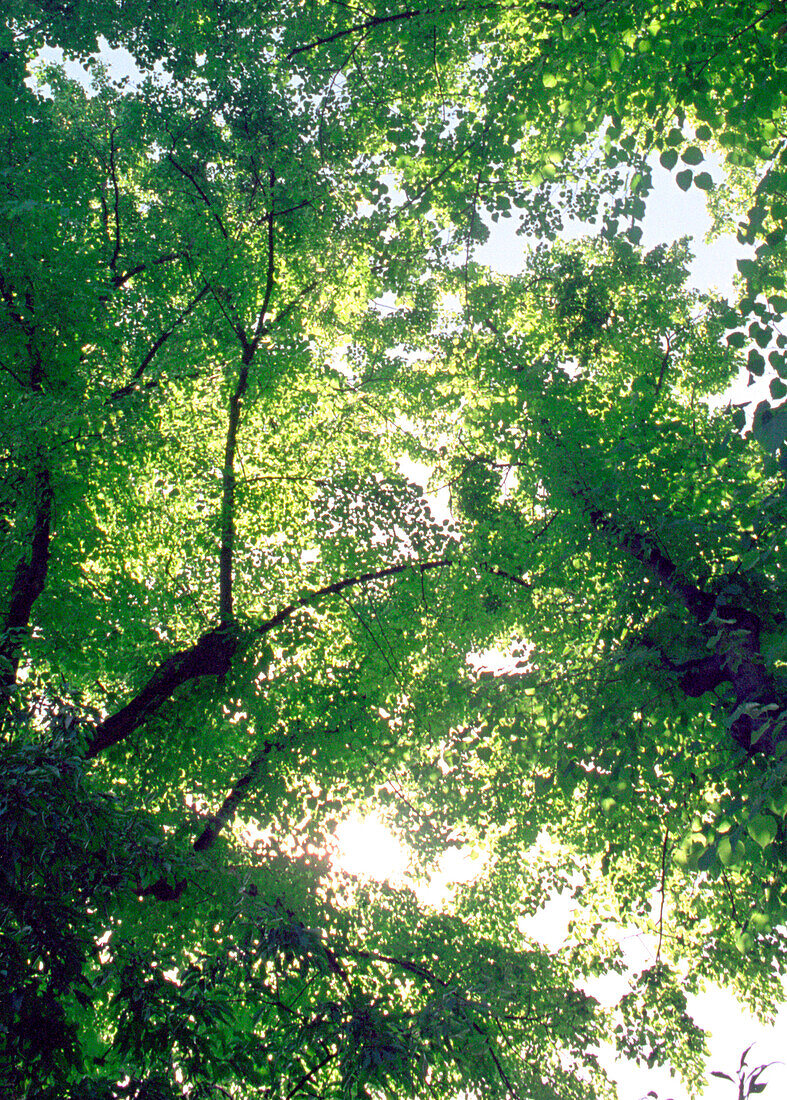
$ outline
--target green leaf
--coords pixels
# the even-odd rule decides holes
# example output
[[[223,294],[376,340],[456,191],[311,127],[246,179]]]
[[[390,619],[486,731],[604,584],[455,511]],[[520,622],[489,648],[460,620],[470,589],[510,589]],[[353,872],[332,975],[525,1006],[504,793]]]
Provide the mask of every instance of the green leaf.
[[[752,374],[760,376],[764,373],[765,361],[764,357],[755,349],[750,349],[747,360],[748,364],[748,368]]]
[[[704,156],[700,148],[696,146],[688,146],[681,154],[681,159],[687,164],[694,166],[698,165],[704,160]]]
[[[747,822],[747,831],[752,838],[760,847],[764,849],[774,842],[777,832],[777,823],[774,817],[769,814],[757,814]]]
[[[622,65],[626,58],[625,50],[621,50],[620,46],[616,46],[609,52],[609,66],[613,73],[619,73]]]
[[[663,167],[668,170],[672,170],[677,163],[678,157],[677,149],[671,148],[663,152],[660,157],[660,162]]]
[[[781,817],[787,816],[787,787],[782,787],[779,791],[771,793],[768,800],[768,806],[771,811]]]
[[[741,571],[747,571],[754,567],[760,561],[760,552],[755,548],[754,550],[749,551],[741,557],[739,566]]]
[[[707,172],[701,172],[694,176],[694,185],[698,188],[702,190],[708,191],[712,189],[714,185],[712,176]]]
[[[678,185],[683,191],[688,191],[692,183],[693,175],[692,171],[688,168],[677,173],[675,178]]]

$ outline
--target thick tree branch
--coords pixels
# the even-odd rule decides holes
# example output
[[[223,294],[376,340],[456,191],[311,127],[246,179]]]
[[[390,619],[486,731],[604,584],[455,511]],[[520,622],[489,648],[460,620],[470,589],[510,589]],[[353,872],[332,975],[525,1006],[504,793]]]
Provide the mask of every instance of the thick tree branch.
[[[99,724],[88,744],[85,758],[92,759],[107,748],[124,740],[169,699],[177,688],[188,681],[206,676],[222,677],[228,673],[238,642],[237,631],[220,627],[203,634],[194,645],[171,656],[162,663],[142,690],[122,709]]]
[[[0,638],[0,708],[4,709],[15,686],[22,643],[28,632],[33,605],[43,590],[48,570],[53,497],[50,475],[43,467],[37,474],[35,488],[36,500],[32,536],[28,553],[27,549],[18,560],[11,588],[9,605],[3,623],[3,632]]]
[[[736,707],[730,722],[731,737],[748,752],[763,752],[772,756],[787,737],[782,716],[787,702],[781,695],[772,676],[767,672],[760,648],[760,618],[749,609],[729,604],[719,604],[713,595],[686,581],[675,564],[657,545],[655,539],[634,532],[618,523],[612,516],[597,509],[589,509],[588,514],[591,525],[610,542],[622,549],[643,566],[645,571],[681,602],[709,637],[714,651],[694,662],[686,662],[677,669],[683,674],[680,684],[687,694],[695,696],[729,681],[734,691]]]

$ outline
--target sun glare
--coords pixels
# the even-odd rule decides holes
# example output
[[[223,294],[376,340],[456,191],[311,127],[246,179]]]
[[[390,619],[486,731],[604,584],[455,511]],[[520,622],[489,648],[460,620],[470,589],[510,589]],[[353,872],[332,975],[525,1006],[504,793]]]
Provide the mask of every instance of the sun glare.
[[[403,879],[410,859],[404,847],[379,819],[372,815],[362,818],[355,815],[338,825],[335,833],[336,849],[332,862],[337,869],[353,875],[370,877],[381,881]]]

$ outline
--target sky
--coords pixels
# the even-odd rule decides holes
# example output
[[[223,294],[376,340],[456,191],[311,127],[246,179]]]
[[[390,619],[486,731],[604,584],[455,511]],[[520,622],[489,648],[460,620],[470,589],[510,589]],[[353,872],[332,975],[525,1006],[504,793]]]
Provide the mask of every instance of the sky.
[[[739,244],[733,231],[708,246],[704,240],[710,225],[703,193],[694,188],[685,193],[678,189],[672,174],[653,164],[654,187],[643,224],[642,246],[646,249],[691,235],[696,259],[690,268],[690,283],[699,291],[715,290],[732,297],[737,259],[754,254],[752,248]],[[710,1052],[708,1068],[735,1075],[744,1049],[754,1043],[747,1065],[752,1067],[787,1057],[787,1006],[781,1009],[772,1027],[764,1027],[740,1006],[728,992],[713,988],[690,1000],[689,1006],[698,1024],[708,1031]],[[338,864],[349,873],[396,879],[406,873],[407,855],[379,822],[351,819],[337,829]],[[666,1070],[637,1070],[608,1056],[607,1069],[620,1083],[620,1100],[688,1100],[688,1094]],[[520,271],[527,242],[515,233],[515,223],[502,221],[491,225],[489,241],[475,252],[474,258],[505,274]],[[554,898],[531,921],[528,932],[550,949],[557,949],[565,936],[571,907],[567,899]],[[484,864],[482,859],[464,860],[452,851],[451,858],[435,877],[431,893],[422,900],[438,905],[454,882],[465,880]],[[100,54],[115,78],[137,79],[140,75],[127,51],[106,49]],[[780,1100],[787,1095],[787,1065],[775,1064],[760,1078],[767,1083],[763,1100]],[[734,401],[752,401],[751,409],[767,394],[768,375],[749,388],[745,370],[728,396]],[[633,971],[653,963],[653,946],[638,937],[622,940]],[[609,976],[587,990],[603,1000],[626,993],[626,976]],[[737,1084],[711,1077],[702,1100],[737,1100]],[[42,60],[62,62],[62,51],[47,49],[41,54]],[[68,74],[79,79],[86,75],[77,65],[66,65]],[[585,227],[575,226],[568,236],[582,235]],[[711,172],[718,180],[721,169],[711,161]]]

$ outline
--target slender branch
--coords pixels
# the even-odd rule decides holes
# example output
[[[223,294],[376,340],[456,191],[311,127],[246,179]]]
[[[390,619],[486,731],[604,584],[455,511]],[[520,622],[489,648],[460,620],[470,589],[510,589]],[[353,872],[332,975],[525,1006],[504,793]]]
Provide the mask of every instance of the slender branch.
[[[282,750],[283,744],[265,741],[262,751],[253,758],[247,770],[241,778],[237,780],[229,794],[227,795],[218,811],[210,816],[203,830],[193,844],[194,851],[201,852],[206,850],[214,844],[223,828],[232,820],[238,807],[260,774],[268,756],[274,749]]]
[[[660,956],[663,939],[663,924],[666,890],[666,866],[669,837],[669,827],[666,825],[664,839],[662,844],[661,859],[660,902],[659,918],[658,921],[659,931],[658,944],[656,954],[656,961],[660,960]]]
[[[263,334],[270,332],[281,324],[293,311],[301,300],[307,296],[318,286],[318,280],[312,280],[288,303],[284,306],[265,329]]]
[[[294,1087],[286,1094],[285,1100],[290,1100],[297,1093],[300,1088],[319,1072],[326,1065],[338,1057],[338,1051],[334,1051],[328,1055],[314,1067],[301,1077]]]
[[[347,36],[367,31],[386,24],[405,21],[421,16],[432,16],[444,14],[448,12],[457,13],[470,9],[481,11],[493,8],[514,6],[495,2],[484,4],[460,5],[454,7],[444,6],[439,8],[415,9],[384,16],[374,16],[362,22],[292,49],[285,56],[285,60],[289,60],[302,53],[336,41]]]
[[[700,67],[692,75],[694,79],[699,78],[712,61],[722,54],[723,50],[730,47],[736,40],[749,31],[757,27],[759,23],[765,20],[774,11],[774,5],[772,5],[750,23],[743,27],[725,41],[724,45],[720,47],[707,57]]]
[[[383,955],[376,952],[366,951],[361,949],[349,948],[343,953],[353,958],[383,962],[395,966],[423,979],[433,986],[438,986],[442,988],[451,988],[451,983],[441,978],[425,967],[402,958]]]
[[[110,133],[110,172],[113,189],[114,201],[114,246],[112,255],[109,262],[110,269],[114,272],[120,255],[121,247],[120,202],[120,197],[115,160],[115,135],[118,129],[114,126]]]
[[[397,684],[399,684],[399,680],[397,670],[392,663],[384,649],[369,625],[351,601],[342,594],[341,599],[361,625],[382,657]],[[423,584],[423,572],[421,575],[421,581]]]
[[[266,284],[262,302],[254,332],[253,343],[256,348],[264,332],[264,325],[275,284],[275,247],[274,228],[275,206],[275,172],[270,168],[269,176],[270,198],[270,209],[267,216],[268,226],[268,250]]]
[[[336,41],[347,36],[367,31],[382,25],[411,19],[423,14],[437,14],[449,9],[440,8],[433,11],[422,11],[417,9],[385,16],[376,16],[328,36],[316,39],[311,42],[294,48],[285,56],[285,60],[291,60],[297,55]]]
[[[115,289],[119,288],[129,281],[133,277],[146,271],[153,266],[161,265],[181,259],[185,257],[185,252],[173,252],[166,253],[149,261],[137,264],[122,274],[115,274],[112,279],[112,284]]]
[[[6,364],[0,363],[0,370],[7,374],[22,388],[26,388],[26,382],[11,369]]]
[[[528,588],[528,589],[532,588],[532,584],[522,578],[509,573],[496,567],[488,567],[488,572],[493,575],[501,577],[514,583],[521,587]]]
[[[237,447],[237,435],[240,419],[241,405],[248,386],[249,366],[254,353],[254,346],[249,346],[244,352],[237,384],[230,399],[224,463],[222,474],[221,537],[219,565],[219,606],[220,622],[225,625],[233,620],[233,599],[232,595],[233,573],[233,557],[235,533],[234,514],[236,481],[235,462]]]
[[[489,1035],[475,1020],[472,1025],[475,1031],[482,1036],[485,1042],[491,1058],[499,1075],[507,1090],[507,1095],[515,1100],[518,1095],[498,1056],[493,1048],[492,1041]]]
[[[289,619],[297,611],[312,604],[325,596],[339,593],[347,588],[400,574],[410,569],[418,570],[422,573],[454,564],[454,559],[445,558],[421,563],[408,562],[344,579],[314,591],[282,609],[273,616],[256,627],[255,633],[263,635]]]
[[[41,391],[43,382],[43,363],[40,349],[36,345],[36,327],[34,322],[35,310],[31,292],[25,292],[25,305],[30,319],[25,317],[18,307],[17,300],[19,296],[5,280],[0,270],[0,297],[6,303],[11,318],[24,334],[26,347],[29,357],[30,367],[28,377],[23,385],[35,391]]]
[[[14,299],[14,292],[12,288],[6,281],[3,276],[2,271],[0,271],[0,296],[7,305],[10,315],[16,324],[27,333],[27,323],[19,311]]]
[[[672,350],[668,340],[667,346],[662,359],[660,371],[655,390],[655,396],[658,397],[660,393],[665,376],[670,362],[670,358]]]
[[[473,232],[478,214],[478,205],[482,180],[482,175],[483,169],[480,169],[476,177],[474,190],[471,202],[471,208],[466,241],[464,272],[465,304],[465,308],[466,314],[469,310],[469,265]]]
[[[185,321],[198,305],[210,292],[211,288],[206,284],[178,316],[159,336],[148,351],[128,383],[114,391],[110,395],[110,400],[117,400],[131,393],[142,376],[160,349],[174,333]]]
[[[217,223],[224,238],[228,240],[228,233],[218,212],[209,196],[196,179],[193,174],[186,170],[175,158],[171,152],[167,154],[168,159],[181,175],[189,181],[205,203]]]

